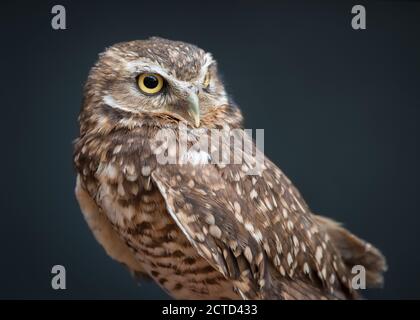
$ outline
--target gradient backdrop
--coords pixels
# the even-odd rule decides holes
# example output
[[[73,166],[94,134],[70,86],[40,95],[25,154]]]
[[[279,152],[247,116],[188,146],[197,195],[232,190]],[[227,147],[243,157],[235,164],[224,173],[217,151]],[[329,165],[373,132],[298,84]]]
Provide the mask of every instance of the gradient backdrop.
[[[138,287],[125,269],[109,258],[94,239],[83,218],[73,194],[75,175],[72,165],[72,140],[78,135],[77,119],[84,81],[99,52],[117,42],[145,38],[155,35],[193,43],[213,53],[217,60],[229,91],[244,112],[247,128],[265,128],[265,151],[285,172],[298,187],[314,211],[342,222],[355,233],[379,247],[387,257],[389,266],[385,288],[366,292],[368,298],[420,298],[420,206],[419,202],[420,174],[419,166],[420,66],[420,2],[363,1],[367,11],[367,31],[354,31],[351,27],[351,7],[361,2],[277,1],[190,1],[57,1],[0,2],[1,61],[1,167],[0,298],[134,298],[167,298],[156,285],[147,282]],[[51,9],[54,4],[63,4],[67,10],[67,31],[56,31],[51,28]],[[67,268],[67,291],[51,290],[51,266],[61,264]]]

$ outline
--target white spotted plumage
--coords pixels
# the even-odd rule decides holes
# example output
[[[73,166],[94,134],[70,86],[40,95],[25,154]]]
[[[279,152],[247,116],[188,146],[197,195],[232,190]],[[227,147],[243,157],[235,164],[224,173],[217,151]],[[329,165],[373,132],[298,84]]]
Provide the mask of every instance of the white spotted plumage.
[[[217,74],[216,63],[210,54],[192,45],[158,38],[122,43],[111,47],[102,55],[90,74],[85,89],[85,98],[80,117],[80,136],[75,143],[74,163],[78,172],[78,199],[87,220],[97,238],[111,256],[127,265],[137,275],[142,274],[151,278],[175,298],[280,299],[329,299],[354,298],[358,296],[350,284],[350,263],[359,262],[369,270],[369,285],[381,284],[385,262],[380,252],[329,219],[313,214],[298,191],[280,169],[257,150],[263,161],[261,176],[248,175],[255,158],[247,151],[242,151],[245,162],[240,164],[214,163],[209,153],[192,149],[185,153],[182,164],[160,164],[155,157],[167,151],[170,156],[176,156],[178,152],[176,144],[153,145],[153,138],[162,127],[168,129],[179,139],[178,124],[183,123],[190,129],[197,125],[186,111],[189,102],[199,103],[199,127],[205,129],[227,128],[242,129],[242,117],[238,108],[229,103],[228,96]],[[166,80],[165,92],[154,95],[143,95],[133,84],[141,72],[155,72]],[[191,145],[198,137],[189,129],[187,142]],[[234,150],[229,141],[225,141],[223,147]],[[210,85],[204,89],[204,79],[210,79]],[[249,136],[242,134],[243,142],[250,142]],[[197,96],[193,99],[186,99],[193,91]],[[207,138],[204,130],[199,138]]]

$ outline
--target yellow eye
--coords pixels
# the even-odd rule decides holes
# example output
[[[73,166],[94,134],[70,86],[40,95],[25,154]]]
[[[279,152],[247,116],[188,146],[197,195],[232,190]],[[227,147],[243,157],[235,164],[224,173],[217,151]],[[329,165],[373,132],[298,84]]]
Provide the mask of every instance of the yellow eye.
[[[209,86],[211,78],[210,76],[210,72],[208,72],[205,76],[203,83],[203,88],[207,88]]]
[[[164,80],[163,79],[160,75],[153,73],[143,73],[145,74],[141,74],[138,78],[138,85],[141,91],[147,94],[155,94],[159,93],[162,89],[164,84]]]

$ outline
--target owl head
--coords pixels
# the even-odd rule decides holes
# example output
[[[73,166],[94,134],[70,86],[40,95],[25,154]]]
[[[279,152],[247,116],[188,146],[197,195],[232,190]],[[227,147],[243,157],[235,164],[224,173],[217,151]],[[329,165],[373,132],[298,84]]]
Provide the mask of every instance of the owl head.
[[[149,124],[176,123],[181,121],[193,127],[199,127],[204,124],[202,120],[228,105],[228,98],[223,84],[218,75],[216,62],[209,53],[191,44],[154,37],[147,40],[132,41],[113,45],[100,55],[99,60],[90,72],[85,88],[84,102],[80,119],[82,132],[87,122],[89,126],[95,125],[100,127],[104,130],[116,123],[121,126],[132,126],[145,124],[138,122],[147,117]]]

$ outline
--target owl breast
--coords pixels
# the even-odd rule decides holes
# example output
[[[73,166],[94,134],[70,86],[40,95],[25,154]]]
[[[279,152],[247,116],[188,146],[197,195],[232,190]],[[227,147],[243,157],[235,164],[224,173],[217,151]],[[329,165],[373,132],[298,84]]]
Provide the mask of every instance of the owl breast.
[[[111,164],[100,165],[97,172],[98,185],[96,201],[106,215],[116,231],[133,252],[136,258],[142,265],[143,270],[174,298],[181,299],[236,299],[240,298],[234,290],[232,282],[227,280],[204,259],[200,256],[173,220],[167,211],[164,200],[158,189],[152,183],[149,170],[145,164],[138,170],[143,173],[135,178],[128,175],[127,166]]]

